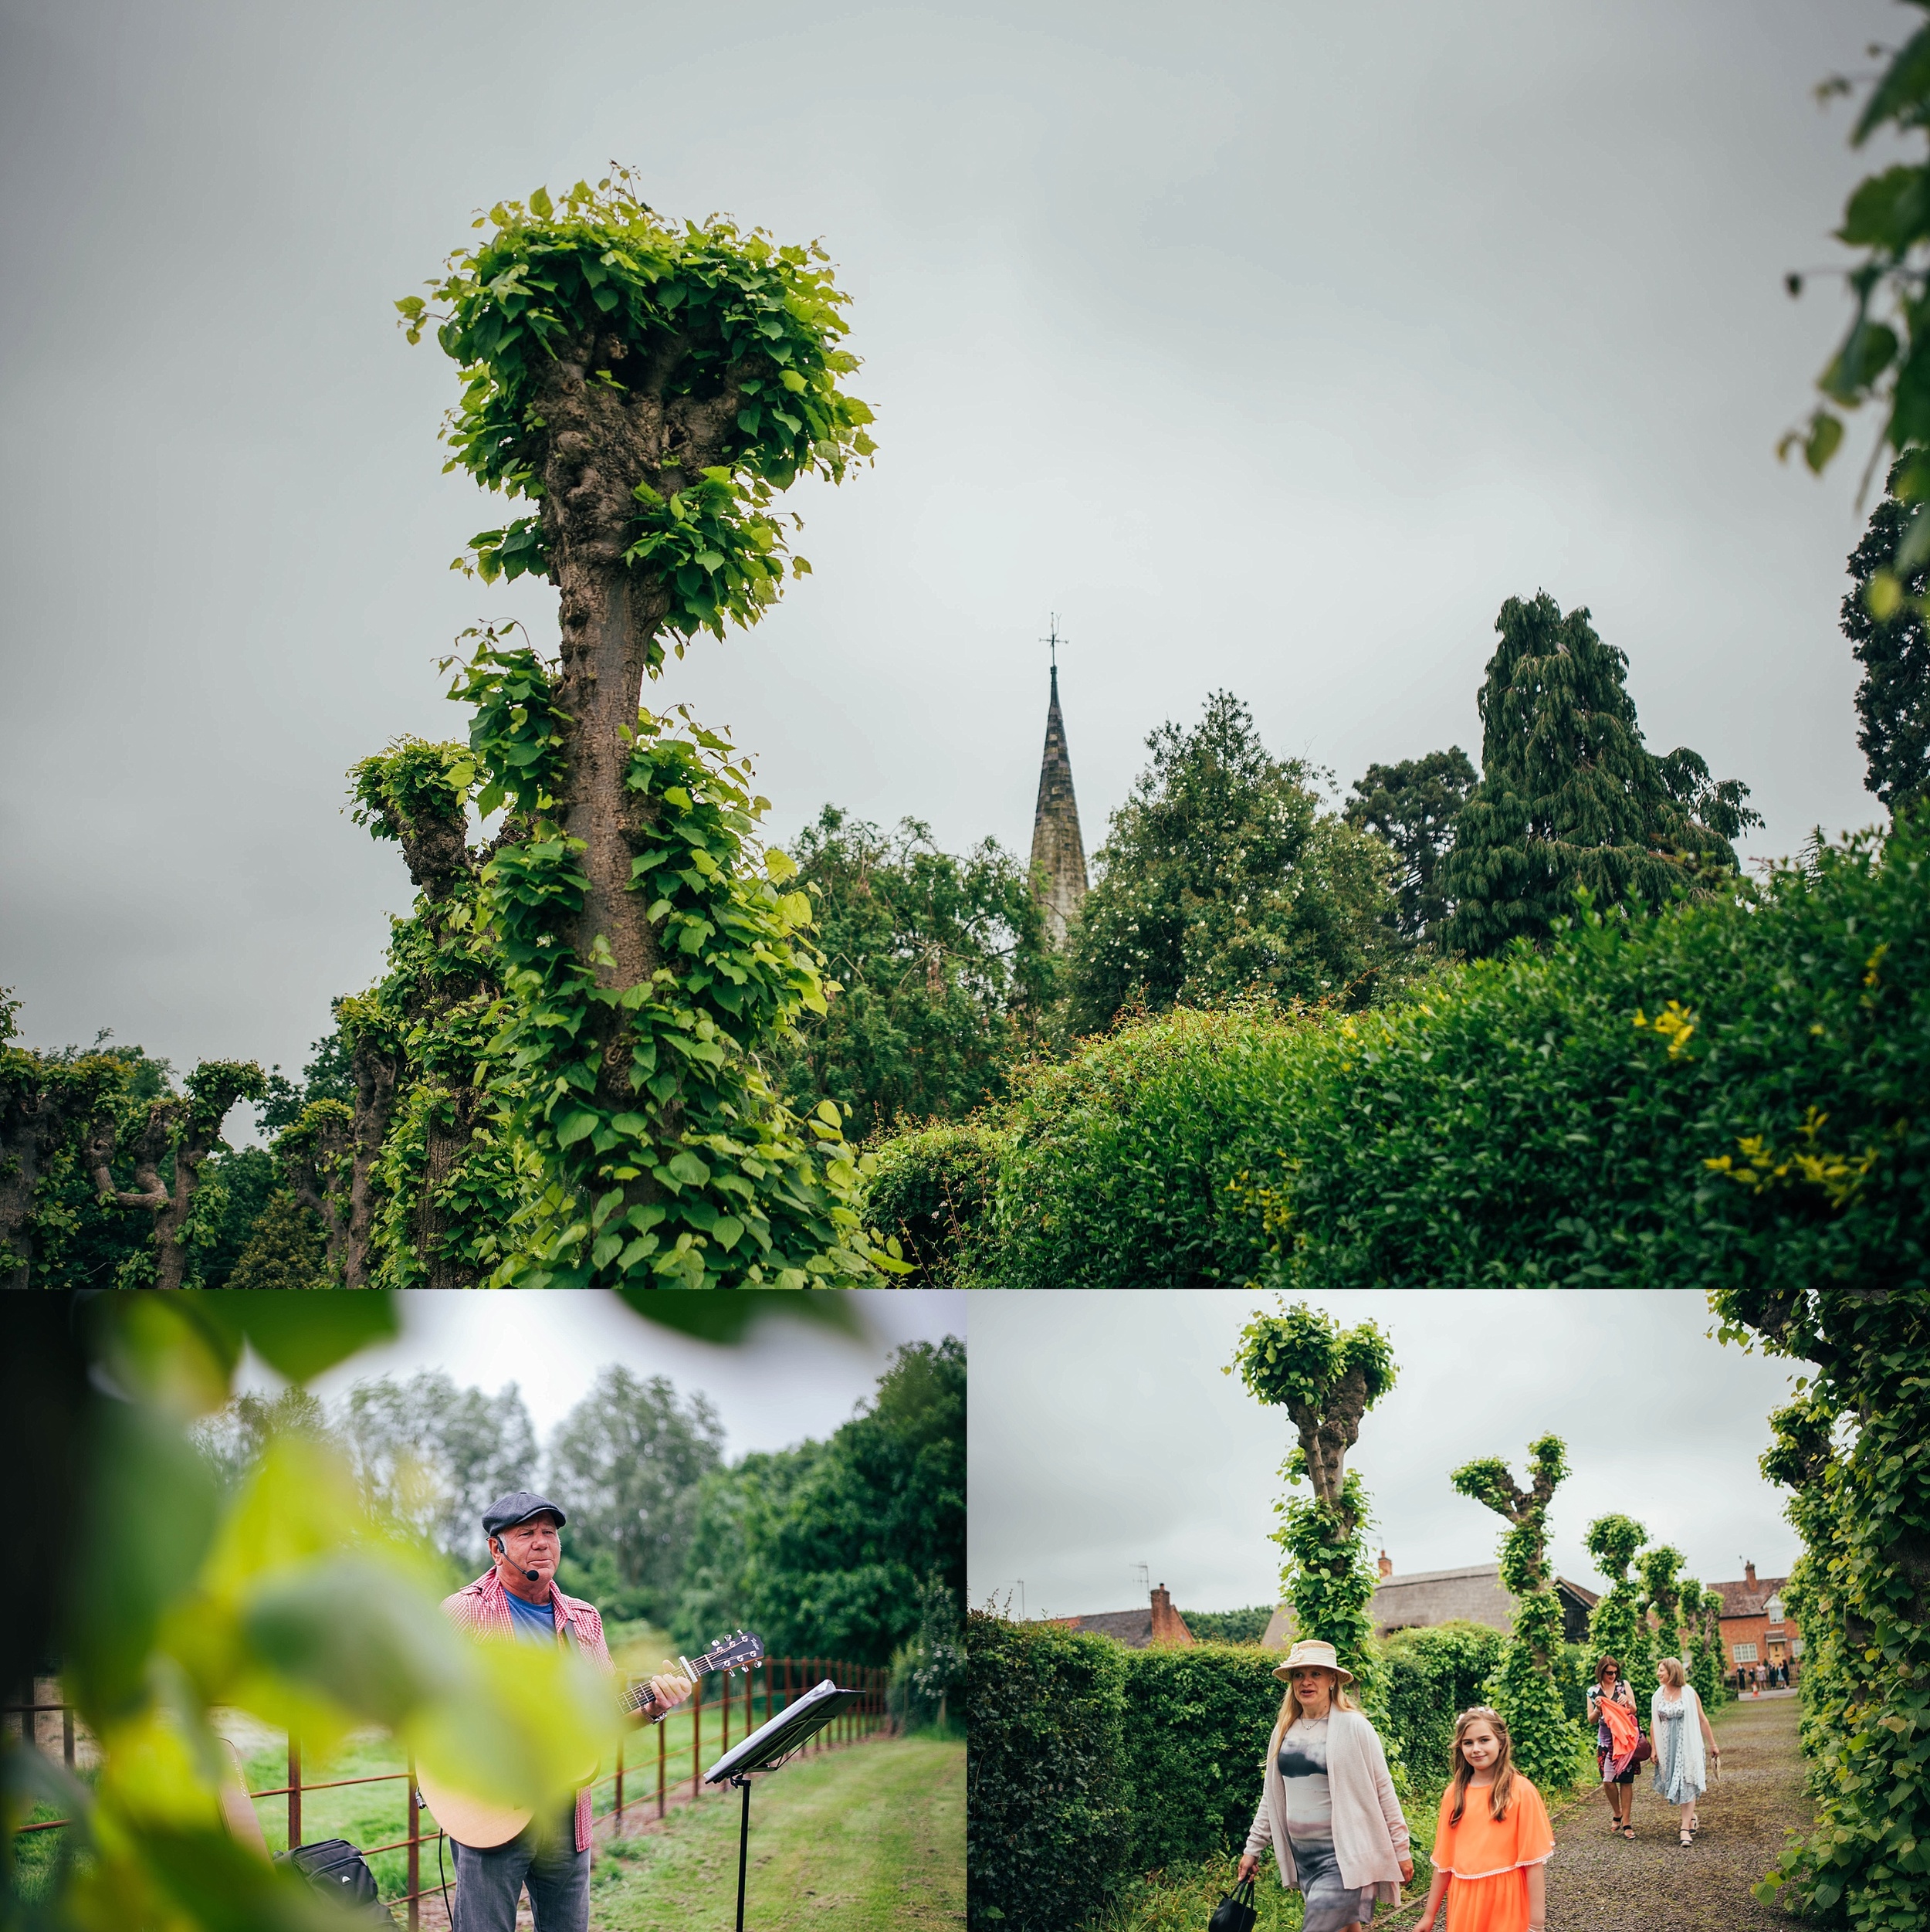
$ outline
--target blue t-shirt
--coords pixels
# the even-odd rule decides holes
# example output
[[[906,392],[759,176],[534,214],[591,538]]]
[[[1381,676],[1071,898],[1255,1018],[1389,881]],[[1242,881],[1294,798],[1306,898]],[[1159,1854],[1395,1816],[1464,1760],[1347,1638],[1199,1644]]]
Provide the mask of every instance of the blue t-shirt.
[[[554,1642],[557,1639],[552,1603],[547,1600],[540,1604],[531,1604],[506,1590],[503,1594],[511,1614],[513,1632],[520,1640]]]

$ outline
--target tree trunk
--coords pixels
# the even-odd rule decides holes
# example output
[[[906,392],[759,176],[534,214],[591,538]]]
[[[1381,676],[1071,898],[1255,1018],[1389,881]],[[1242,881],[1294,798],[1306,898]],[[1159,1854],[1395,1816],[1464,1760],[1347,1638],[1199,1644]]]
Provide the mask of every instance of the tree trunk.
[[[618,336],[587,336],[558,348],[539,402],[547,439],[542,469],[542,524],[550,573],[560,592],[560,708],[569,717],[560,816],[566,834],[584,842],[580,862],[589,884],[569,940],[577,959],[593,968],[598,985],[621,990],[648,981],[662,962],[658,934],[645,917],[648,896],[630,891],[631,863],[659,815],[657,802],[628,791],[626,781],[642,688],[671,601],[665,580],[622,562],[637,526],[638,483],[669,497],[723,456],[723,432],[743,402],[735,368],[723,371],[716,393],[663,400],[669,379],[685,351],[681,338],[668,342],[645,368]],[[597,1006],[589,1024],[599,1063],[595,1100],[605,1108],[653,1113],[661,1138],[675,1136],[679,1110],[675,1103],[660,1107],[630,1083],[633,1027],[625,1008]],[[646,1174],[626,1189],[631,1203],[652,1198],[655,1185]]]
[[[398,1076],[398,1059],[366,1035],[357,1039],[351,1050],[351,1066],[356,1086],[347,1229],[341,1252],[344,1287],[356,1290],[368,1287],[374,1202],[372,1178],[393,1114]]]
[[[415,1219],[414,1245],[425,1269],[423,1286],[432,1290],[467,1289],[476,1286],[479,1275],[445,1252],[445,1243],[461,1222],[435,1198],[473,1144],[476,1119],[486,1096],[472,1085],[438,1094],[429,1108],[425,1128],[425,1160]]]

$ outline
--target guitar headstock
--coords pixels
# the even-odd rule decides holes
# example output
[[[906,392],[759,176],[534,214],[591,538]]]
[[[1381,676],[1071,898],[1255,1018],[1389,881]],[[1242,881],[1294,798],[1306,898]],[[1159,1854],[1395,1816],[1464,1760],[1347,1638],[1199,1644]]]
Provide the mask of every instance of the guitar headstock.
[[[727,1671],[734,1668],[746,1668],[763,1659],[765,1652],[760,1636],[740,1630],[714,1642],[701,1659],[692,1660],[699,1669]]]

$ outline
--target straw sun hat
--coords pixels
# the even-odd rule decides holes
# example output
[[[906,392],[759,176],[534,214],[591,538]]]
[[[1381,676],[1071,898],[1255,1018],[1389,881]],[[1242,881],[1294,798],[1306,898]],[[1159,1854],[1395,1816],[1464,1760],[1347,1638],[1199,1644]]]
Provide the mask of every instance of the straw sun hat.
[[[1335,1671],[1342,1686],[1352,1683],[1354,1674],[1339,1665],[1336,1652],[1332,1644],[1316,1640],[1297,1641],[1285,1662],[1271,1672],[1276,1679],[1288,1682],[1295,1668],[1320,1667]]]

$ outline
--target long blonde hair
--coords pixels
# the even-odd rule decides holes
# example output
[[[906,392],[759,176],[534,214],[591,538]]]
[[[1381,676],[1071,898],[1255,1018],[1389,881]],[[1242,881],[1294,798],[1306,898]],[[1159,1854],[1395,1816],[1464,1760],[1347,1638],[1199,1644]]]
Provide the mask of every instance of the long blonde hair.
[[[1488,1707],[1475,1707],[1460,1713],[1456,1719],[1451,1752],[1452,1774],[1449,1788],[1453,1801],[1448,1824],[1457,1826],[1462,1817],[1466,1793],[1474,1774],[1461,1747],[1464,1732],[1477,1719],[1487,1724],[1499,1742],[1499,1754],[1495,1766],[1489,1804],[1491,1817],[1497,1822],[1505,1818],[1512,1799],[1515,1775],[1512,1761],[1512,1740],[1507,1724],[1497,1711]]]
[[[1679,1658],[1671,1656],[1657,1659],[1657,1666],[1669,1686],[1679,1689],[1684,1687],[1686,1679],[1686,1673],[1684,1664]]]

